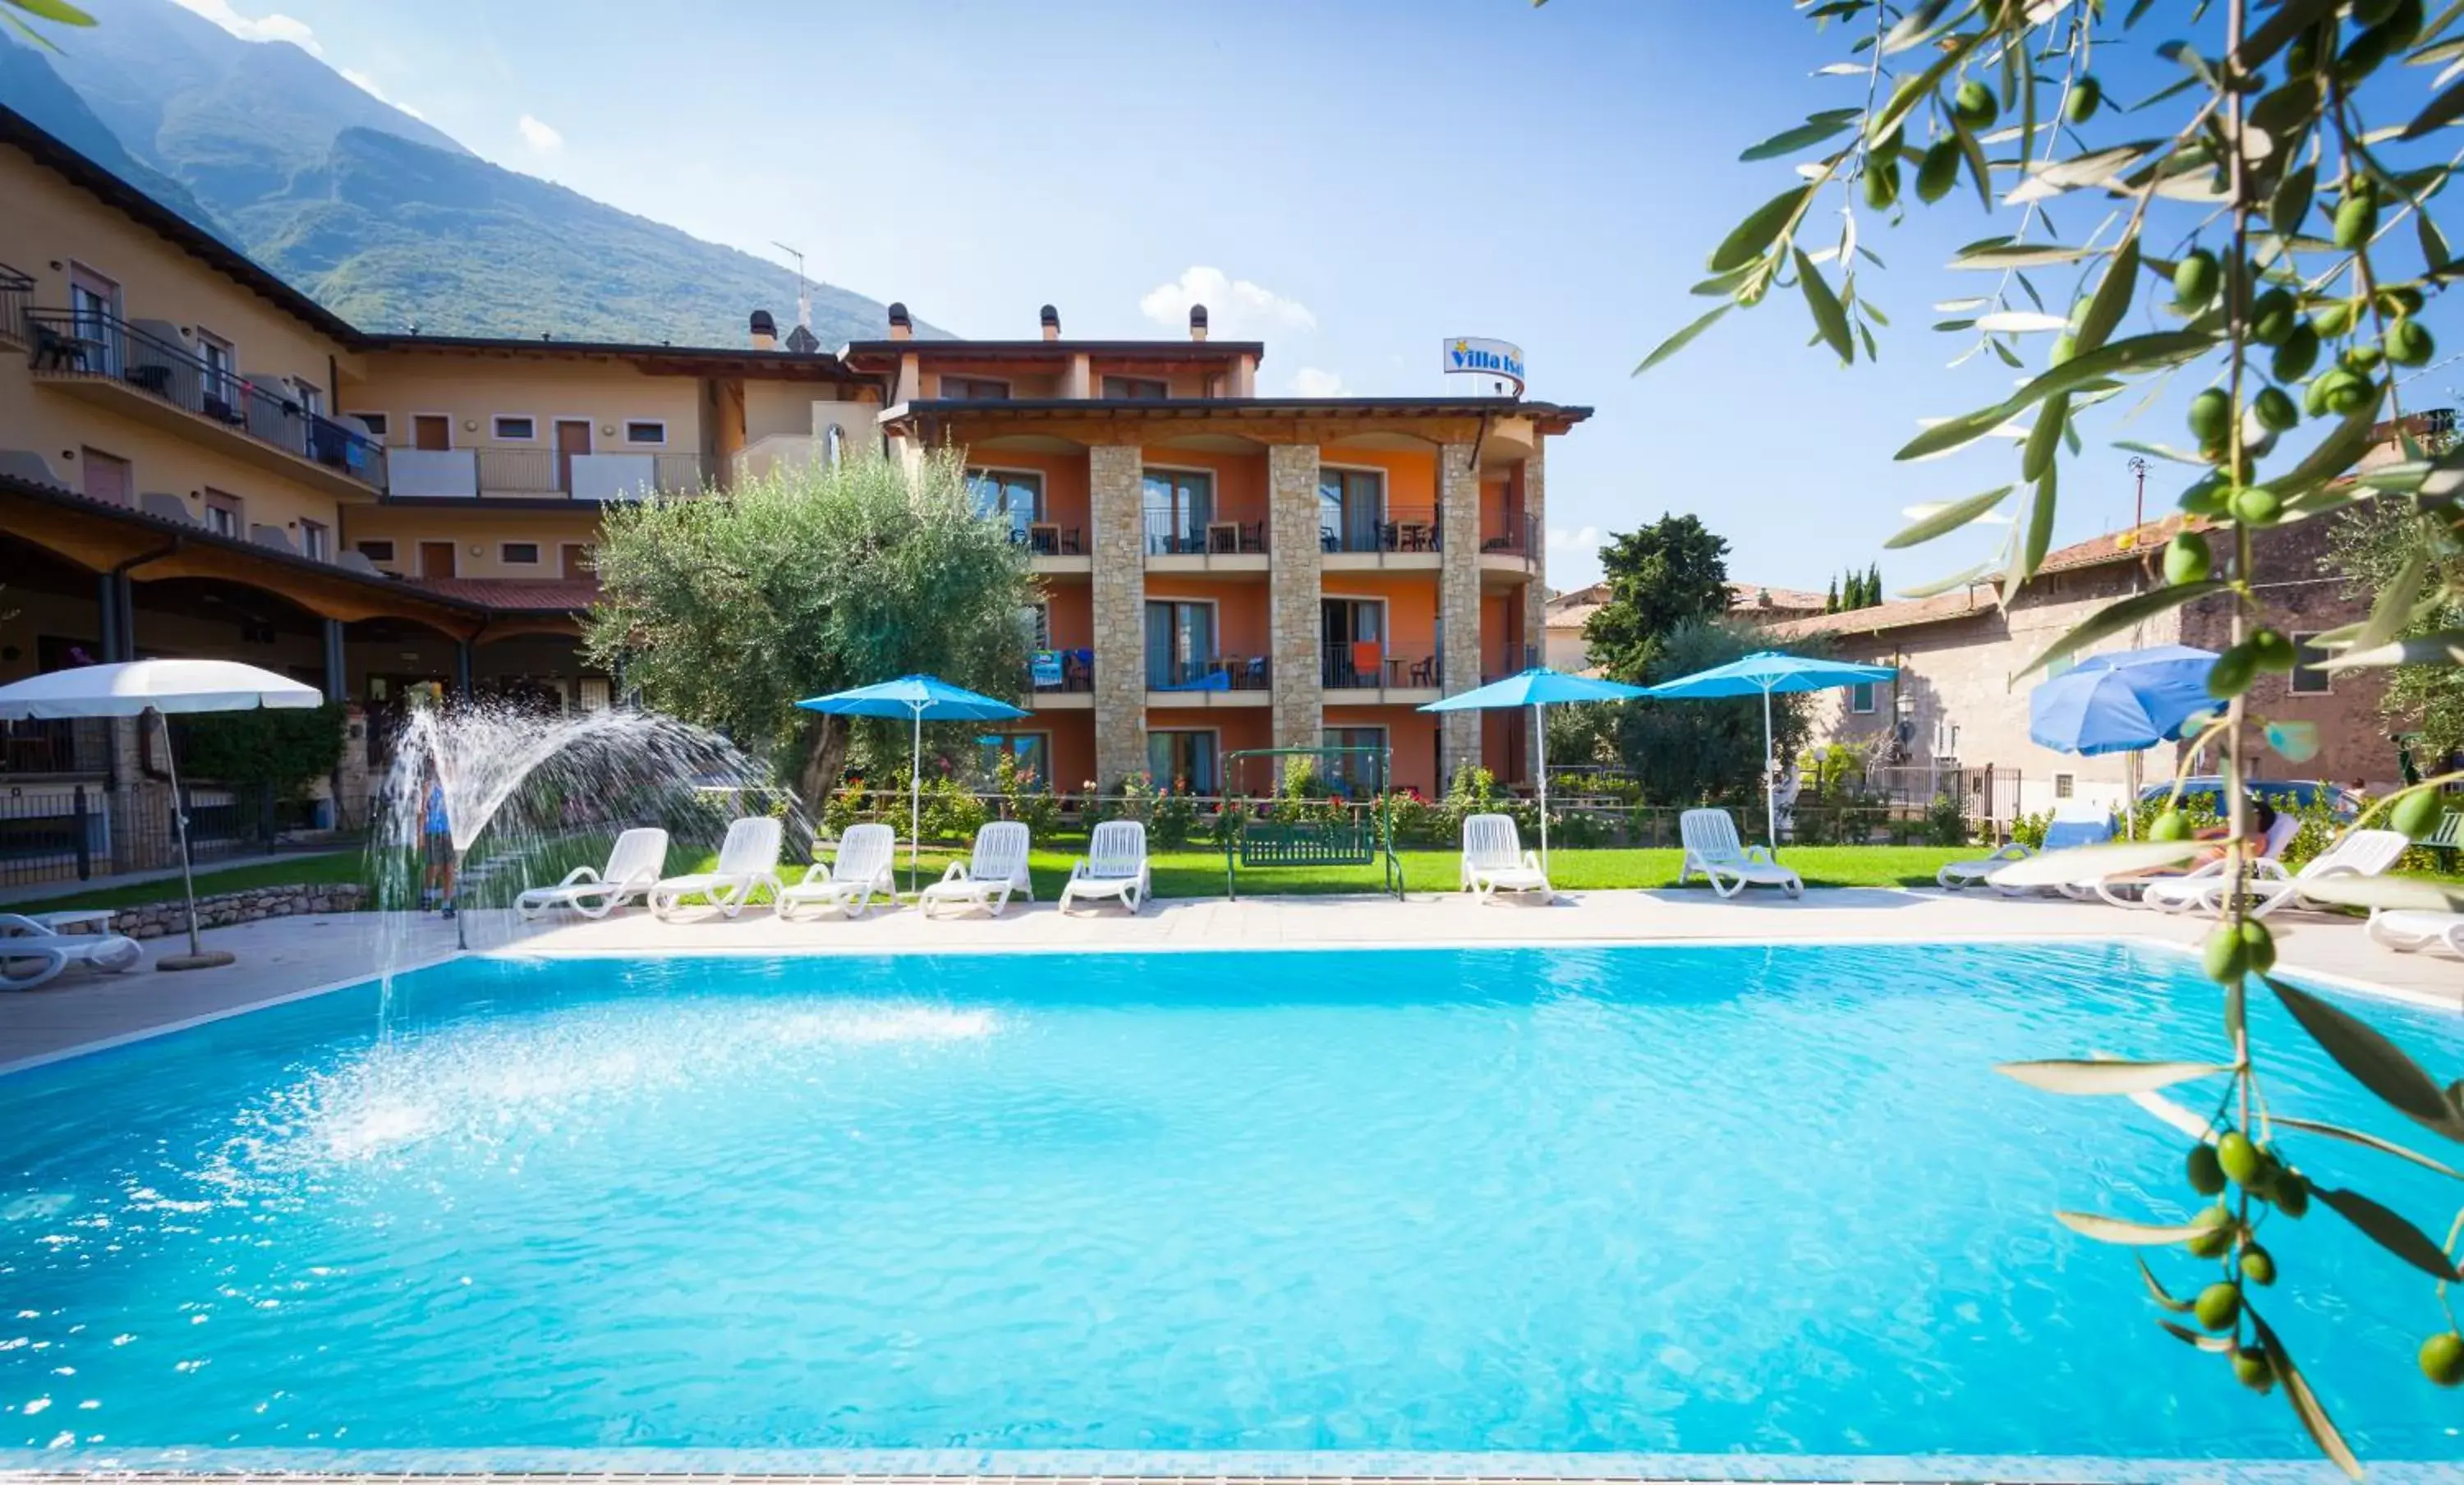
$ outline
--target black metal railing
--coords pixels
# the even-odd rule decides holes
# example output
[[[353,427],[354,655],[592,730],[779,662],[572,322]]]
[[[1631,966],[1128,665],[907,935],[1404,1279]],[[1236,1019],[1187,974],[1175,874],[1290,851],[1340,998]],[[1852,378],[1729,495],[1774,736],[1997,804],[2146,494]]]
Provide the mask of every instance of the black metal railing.
[[[0,339],[20,345],[31,344],[31,331],[26,320],[36,281],[31,276],[0,262]]]
[[[1386,506],[1381,510],[1347,510],[1339,517],[1322,517],[1319,531],[1321,548],[1325,553],[1398,552],[1439,552],[1441,548],[1441,516],[1435,506]]]
[[[339,422],[311,411],[298,399],[257,385],[233,370],[214,366],[177,343],[138,328],[109,315],[87,311],[31,309],[26,311],[33,370],[123,383],[191,413],[283,452],[327,466],[380,493],[385,489],[385,450],[380,442]]]
[[[1219,555],[1262,554],[1266,551],[1267,532],[1265,521],[1216,520],[1199,521],[1158,510],[1142,511],[1143,549],[1150,555]]]
[[[1491,554],[1535,558],[1540,552],[1544,539],[1540,520],[1528,515],[1508,515],[1501,525],[1491,526],[1485,521],[1481,548],[1483,555]]]
[[[1063,693],[1091,693],[1094,654],[1090,649],[1046,651],[1030,671],[1030,685],[1033,692],[1045,695]]]
[[[107,722],[99,719],[61,719],[57,720],[28,720],[0,722],[0,778],[98,771],[103,767],[108,746]]]
[[[476,489],[481,496],[570,497],[575,487],[573,460],[597,456],[627,455],[648,460],[648,477],[629,481],[621,488],[624,495],[697,493],[705,484],[710,463],[700,453],[642,454],[620,449],[570,454],[544,449],[482,448],[474,450]]]
[[[1441,659],[1433,651],[1383,647],[1370,641],[1364,650],[1359,644],[1320,647],[1321,685],[1328,689],[1430,688],[1442,685]]]
[[[1034,521],[1011,524],[1009,534],[1012,544],[1027,547],[1031,555],[1039,557],[1076,556],[1086,555],[1081,527],[1051,522]]]
[[[1221,655],[1209,658],[1158,663],[1151,659],[1147,667],[1149,691],[1247,691],[1266,689],[1271,672],[1267,656]]]
[[[0,884],[71,883],[133,872],[164,872],[165,898],[177,897],[180,883],[167,871],[180,863],[178,834],[167,788],[147,788],[133,807],[116,808],[111,789],[99,779],[0,789]],[[203,783],[182,787],[188,804],[188,838],[194,858],[199,862],[331,845],[330,806],[266,787],[240,787]]]

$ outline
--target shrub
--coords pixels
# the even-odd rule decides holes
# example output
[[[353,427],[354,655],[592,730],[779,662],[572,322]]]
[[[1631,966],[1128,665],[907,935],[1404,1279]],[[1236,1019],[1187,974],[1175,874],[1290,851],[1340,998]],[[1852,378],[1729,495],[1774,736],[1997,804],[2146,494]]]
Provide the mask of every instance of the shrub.
[[[315,708],[271,708],[225,713],[192,714],[177,719],[173,724],[182,777],[237,786],[266,787],[278,797],[296,797],[317,779],[332,772],[342,760],[346,711],[342,704],[330,702]]]
[[[1196,796],[1184,790],[1167,789],[1157,797],[1154,805],[1152,831],[1156,848],[1162,850],[1177,850],[1187,846],[1197,830],[1199,813]]]
[[[1105,817],[1133,820],[1148,827],[1152,834],[1157,795],[1151,775],[1142,771],[1124,776],[1115,786],[1115,795]]]
[[[929,781],[923,786],[921,831],[925,838],[945,841],[971,842],[989,815],[981,799],[955,779],[943,778]]]
[[[1965,846],[1969,840],[1969,824],[1964,805],[1955,795],[1945,792],[1935,794],[1927,809],[1924,823],[1925,839],[1931,844],[1944,847]]]
[[[1447,844],[1442,809],[1408,787],[1385,795],[1385,805],[1389,811],[1394,840],[1397,845],[1437,846]]]
[[[994,783],[1005,817],[1026,825],[1032,837],[1039,842],[1058,832],[1062,807],[1032,770],[1020,767],[1014,756],[1004,750],[995,768]]]

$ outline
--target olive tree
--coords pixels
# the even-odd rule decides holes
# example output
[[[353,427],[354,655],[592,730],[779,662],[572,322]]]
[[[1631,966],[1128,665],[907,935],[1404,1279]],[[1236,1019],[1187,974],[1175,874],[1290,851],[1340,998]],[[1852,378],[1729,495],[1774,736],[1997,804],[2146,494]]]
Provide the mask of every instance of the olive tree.
[[[2438,144],[2464,114],[2462,0],[2431,18],[2418,0],[1799,0],[1799,13],[1839,37],[1841,57],[1819,70],[1854,96],[1744,151],[1746,162],[1783,162],[1790,180],[1714,246],[1698,294],[1720,302],[1644,358],[1638,374],[1665,362],[1730,312],[1800,299],[1818,345],[1842,364],[1874,358],[1881,317],[1859,282],[1882,265],[1864,238],[1906,211],[1970,189],[2002,229],[1959,251],[1950,268],[1976,273],[1985,290],[1935,306],[1969,359],[2011,375],[1982,406],[1931,423],[1897,454],[1911,460],[2013,437],[2016,469],[1992,488],[1935,510],[1887,543],[1920,545],[2016,502],[2002,557],[1909,595],[1991,579],[2007,601],[2035,576],[2055,530],[2059,471],[2111,405],[2147,406],[2170,385],[2189,392],[2187,448],[2144,441],[2129,448],[2188,466],[2180,506],[2195,520],[2163,552],[2164,584],[2113,603],[2057,640],[2018,677],[2177,607],[2204,599],[2230,606],[2232,639],[2208,682],[2214,703],[2183,752],[2218,748],[2230,780],[2246,778],[2259,747],[2307,758],[2316,736],[2259,715],[2247,695],[2256,673],[2291,669],[2296,648],[2271,621],[2255,532],[2368,508],[2416,536],[2374,588],[2368,618],[2319,640],[2337,652],[2328,667],[2453,666],[2464,659],[2464,631],[2417,627],[2455,604],[2455,570],[2433,556],[2464,523],[2464,454],[2425,450],[2403,433],[2402,376],[2432,356],[2424,303],[2464,275],[2430,209],[2460,159]],[[2060,1212],[2075,1231],[2138,1252],[2182,1248],[2206,1270],[2181,1297],[2141,1259],[2160,1325],[2256,1391],[2281,1390],[2320,1448],[2350,1474],[2360,1467],[2263,1312],[2279,1266],[2256,1236],[2268,1216],[2298,1217],[2316,1202],[2386,1249],[2422,1286],[2421,1370],[2437,1385],[2464,1384],[2464,1344],[2446,1301],[2457,1222],[2423,1226],[2329,1177],[2336,1165],[2395,1156],[2455,1173],[2431,1158],[2271,1103],[2244,1011],[2249,994],[2271,994],[2354,1080],[2434,1136],[2464,1143],[2464,1084],[2443,1085],[2362,1018],[2273,976],[2277,946],[2249,905],[2248,799],[2233,787],[2229,879],[2204,964],[2222,988],[2219,1048],[2165,1061],[2048,1060],[2006,1066],[2011,1076],[2057,1095],[2134,1095],[2188,1139],[2183,1180],[2211,1205],[2187,1225],[2108,1213]],[[2167,811],[2145,842],[2057,853],[2006,868],[2001,879],[2047,883],[2173,864],[2199,851],[2181,813]],[[2425,881],[2347,878],[2304,884],[2311,895],[2360,906],[2464,906],[2453,892]],[[2154,55],[2174,71],[2144,100],[2108,98],[2094,65],[2116,43]],[[2421,832],[2438,812],[2434,779],[2378,803],[2355,824]],[[2399,429],[2400,457],[2356,467],[2388,423]],[[2202,1084],[2195,1114],[2166,1093]]]
[[[603,596],[587,620],[587,653],[659,709],[726,732],[740,744],[777,749],[808,808],[818,809],[846,759],[847,721],[796,708],[799,698],[920,672],[1004,698],[1023,689],[1030,637],[1022,614],[1039,594],[1023,548],[1009,540],[1009,526],[978,514],[957,455],[935,453],[911,470],[882,457],[860,458],[832,467],[809,463],[698,496],[612,506],[596,558]]]

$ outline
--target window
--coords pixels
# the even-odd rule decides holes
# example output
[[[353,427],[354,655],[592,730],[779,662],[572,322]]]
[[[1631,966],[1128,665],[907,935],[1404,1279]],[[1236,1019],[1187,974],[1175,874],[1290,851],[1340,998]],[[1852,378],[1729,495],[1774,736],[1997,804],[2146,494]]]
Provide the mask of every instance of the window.
[[[977,513],[987,518],[1001,520],[1010,527],[1013,542],[1026,542],[1030,524],[1042,519],[1043,483],[1041,475],[1029,472],[982,469],[970,469],[965,476]]]
[[[363,425],[370,436],[382,441],[388,435],[389,430],[387,415],[380,412],[353,412],[346,415],[355,419]]]
[[[1148,733],[1148,766],[1155,787],[1203,794],[1216,794],[1218,741],[1213,731],[1181,731],[1160,730]]]
[[[497,414],[493,419],[492,427],[494,438],[505,441],[531,441],[537,437],[535,420],[532,416]]]
[[[235,401],[236,364],[235,349],[231,342],[201,327],[195,332],[199,357],[205,366],[201,390],[205,397],[229,404]]]
[[[1170,395],[1169,383],[1159,379],[1108,375],[1102,379],[1101,397],[1113,400],[1167,400]]]
[[[539,560],[539,545],[534,542],[507,542],[500,544],[500,560],[503,564],[536,565]]]
[[[627,444],[646,445],[664,445],[667,437],[666,423],[658,420],[629,420],[625,425],[625,440]]]
[[[2288,678],[2288,694],[2299,696],[2323,696],[2332,694],[2332,675],[2321,668],[2332,654],[2315,645],[2317,632],[2296,632],[2292,636],[2296,650],[2296,664]]]
[[[1877,707],[1876,682],[1858,682],[1850,688],[1850,711],[1859,715],[1875,713]]]
[[[292,385],[302,410],[311,416],[321,416],[324,410],[324,396],[322,390],[312,384],[293,378]]]
[[[102,503],[123,506],[132,506],[133,470],[128,460],[86,446],[79,451],[81,491],[85,498]]]
[[[1379,530],[1384,520],[1383,475],[1379,472],[1322,468],[1320,477],[1320,540],[1326,549],[1335,551],[1374,551],[1379,549]]]
[[[396,560],[396,550],[394,542],[390,540],[364,540],[356,543],[357,550],[372,564],[393,564]]]
[[[209,530],[220,535],[235,539],[241,538],[246,531],[244,504],[240,499],[221,491],[209,488],[204,492],[205,522]]]
[[[1323,778],[1346,796],[1361,797],[1381,791],[1385,787],[1386,759],[1381,755],[1375,756],[1366,754],[1330,754],[1322,760]],[[1384,750],[1388,745],[1386,727],[1329,727],[1322,731],[1322,743],[1328,747],[1359,747]]]
[[[1007,382],[983,378],[943,375],[939,381],[940,397],[951,400],[1009,400],[1012,389]]]
[[[1022,622],[1026,632],[1031,648],[1038,651],[1049,651],[1052,647],[1048,603],[1037,602],[1025,606],[1021,611]]]
[[[2066,800],[2075,797],[2075,788],[2076,779],[2074,773],[2057,772],[2053,775],[2054,797],[2059,800]]]
[[[1020,775],[1022,784],[1038,792],[1048,792],[1050,778],[1050,753],[1048,733],[987,734],[978,740],[983,750],[981,767],[987,784],[994,778],[1001,761],[1006,756]]]
[[[329,560],[332,553],[329,528],[321,522],[303,520],[298,523],[301,553],[314,560]]]
[[[1150,469],[1143,475],[1142,487],[1146,551],[1157,554],[1204,552],[1206,526],[1213,520],[1212,477],[1208,473]]]
[[[1147,683],[1154,690],[1206,688],[1216,672],[1215,611],[1211,603],[1185,601],[1148,601],[1145,606]]]

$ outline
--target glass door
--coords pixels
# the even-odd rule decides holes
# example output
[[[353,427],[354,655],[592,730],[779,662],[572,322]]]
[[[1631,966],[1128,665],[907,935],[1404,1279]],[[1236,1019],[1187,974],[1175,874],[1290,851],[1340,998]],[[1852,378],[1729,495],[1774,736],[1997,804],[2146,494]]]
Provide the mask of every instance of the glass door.
[[[1148,470],[1142,478],[1142,499],[1147,551],[1152,554],[1196,553],[1205,551],[1206,525],[1213,520],[1211,475],[1199,471]]]
[[[1205,602],[1150,601],[1146,607],[1146,654],[1149,689],[1176,689],[1202,684],[1211,672],[1215,657],[1214,605]]]

